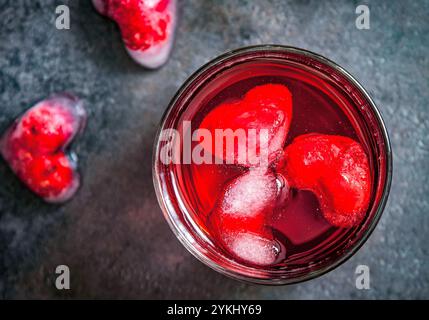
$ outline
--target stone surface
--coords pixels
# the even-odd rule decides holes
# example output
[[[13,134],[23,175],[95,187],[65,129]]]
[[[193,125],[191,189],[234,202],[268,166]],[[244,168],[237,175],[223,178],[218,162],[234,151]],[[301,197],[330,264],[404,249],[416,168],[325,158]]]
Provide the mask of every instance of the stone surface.
[[[95,12],[89,1],[21,0],[1,0],[0,8],[0,131],[4,130],[14,118],[36,101],[56,91],[69,90],[84,98],[90,116],[86,132],[75,145],[80,158],[83,186],[73,200],[62,206],[46,205],[20,184],[4,163],[0,160],[0,298],[271,298],[280,299],[379,298],[429,298],[429,213],[428,182],[429,164],[429,56],[429,1],[370,1],[371,29],[360,31],[355,26],[357,1],[262,1],[198,0],[180,1],[180,23],[171,60],[160,70],[148,71],[135,64],[126,53],[115,25]],[[180,245],[164,220],[155,197],[151,175],[151,154],[158,123],[171,97],[187,77],[205,62],[227,50],[241,46],[262,43],[278,43],[302,47],[329,57],[350,71],[368,90],[383,113],[391,137],[394,153],[394,178],[389,202],[378,227],[365,245],[354,257],[337,269],[315,280],[293,286],[275,287],[253,286],[234,281],[214,272],[196,260]],[[71,269],[71,291],[57,291],[53,285],[55,266],[66,263]],[[354,270],[359,263],[369,265],[371,272],[371,289],[359,291],[354,286]],[[65,3],[70,6],[71,30],[55,29],[55,6]]]

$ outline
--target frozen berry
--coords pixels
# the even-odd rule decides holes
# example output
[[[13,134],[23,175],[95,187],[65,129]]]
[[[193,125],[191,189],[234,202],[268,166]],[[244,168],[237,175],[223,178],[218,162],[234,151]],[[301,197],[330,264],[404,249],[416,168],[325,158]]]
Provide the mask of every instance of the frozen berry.
[[[225,163],[233,163],[248,166],[258,166],[263,160],[264,154],[269,160],[277,151],[282,149],[288,131],[292,116],[292,99],[290,91],[284,85],[274,84],[268,84],[255,87],[247,92],[242,100],[222,104],[216,107],[205,117],[200,125],[200,129],[206,129],[210,131],[213,141],[200,141],[203,147]],[[267,135],[261,134],[262,130],[266,131]]]
[[[332,224],[339,227],[350,227],[359,223],[364,217],[369,204],[371,189],[371,177],[368,159],[361,145],[352,139],[340,136],[317,134],[313,133],[297,137],[285,150],[285,166],[282,171],[294,188],[312,190],[317,196],[325,218]]]
[[[70,198],[74,193],[78,187],[79,183],[79,177],[75,170],[75,165],[72,159],[67,156],[62,152],[59,152],[52,155],[37,155],[30,160],[22,163],[21,165],[16,168],[18,175],[25,184],[35,193],[49,202],[61,202]]]
[[[123,40],[129,53],[136,61],[144,66],[151,68],[157,68],[166,62],[170,53],[172,46],[176,21],[176,0],[93,0],[94,5],[100,13],[107,16],[116,22],[120,28]]]
[[[62,94],[53,96],[37,104],[26,112],[25,112],[8,132],[8,143],[15,148],[22,148],[35,154],[43,154],[52,153],[68,145],[81,128],[84,122],[85,112],[80,101],[71,95]]]
[[[0,139],[0,152],[11,168],[24,183],[35,193],[49,202],[60,202],[68,200],[75,192],[79,185],[79,176],[76,170],[76,157],[65,154],[65,150],[79,131],[83,129],[87,117],[80,100],[70,94],[58,94],[40,102],[28,110],[20,117],[13,124]]]

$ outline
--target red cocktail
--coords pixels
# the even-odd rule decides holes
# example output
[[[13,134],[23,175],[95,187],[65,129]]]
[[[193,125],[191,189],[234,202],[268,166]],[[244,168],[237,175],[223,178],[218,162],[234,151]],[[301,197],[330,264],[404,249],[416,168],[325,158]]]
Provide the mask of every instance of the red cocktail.
[[[154,167],[154,181],[161,207],[174,232],[191,253],[214,269],[236,278],[260,283],[283,284],[305,280],[321,274],[335,267],[349,257],[362,245],[376,225],[386,202],[391,180],[391,153],[388,137],[382,120],[373,102],[361,86],[344,70],[325,58],[300,49],[278,46],[257,46],[230,52],[209,63],[192,76],[179,91],[164,116],[155,148]]]

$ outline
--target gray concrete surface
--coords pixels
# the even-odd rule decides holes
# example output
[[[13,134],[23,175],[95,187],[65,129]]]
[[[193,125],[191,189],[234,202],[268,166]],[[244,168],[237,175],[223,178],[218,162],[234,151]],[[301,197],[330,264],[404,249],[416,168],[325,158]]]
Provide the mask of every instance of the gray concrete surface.
[[[174,50],[168,65],[157,71],[148,71],[135,64],[125,52],[116,26],[110,21],[98,15],[87,0],[0,0],[0,131],[4,130],[15,117],[34,102],[56,91],[69,90],[84,98],[90,116],[86,132],[76,145],[84,182],[76,198],[62,206],[47,205],[24,188],[9,170],[4,162],[0,160],[0,298],[257,298],[270,299],[429,298],[429,188],[428,184],[429,128],[429,1],[370,1],[371,30],[361,31],[355,28],[355,8],[361,1],[304,1],[180,0],[181,17]],[[306,283],[282,287],[253,286],[234,281],[214,272],[193,258],[178,242],[164,221],[154,195],[151,176],[152,145],[159,120],[173,94],[188,76],[205,62],[227,50],[241,46],[261,43],[278,43],[306,48],[331,58],[356,76],[372,95],[384,115],[391,137],[394,153],[394,179],[389,202],[379,225],[365,246],[349,261],[329,274]],[[71,291],[58,292],[53,285],[55,266],[65,264],[71,268]],[[359,263],[369,265],[371,272],[371,290],[358,291],[354,285],[354,270]],[[64,3],[71,8],[71,30],[55,30],[55,6]]]

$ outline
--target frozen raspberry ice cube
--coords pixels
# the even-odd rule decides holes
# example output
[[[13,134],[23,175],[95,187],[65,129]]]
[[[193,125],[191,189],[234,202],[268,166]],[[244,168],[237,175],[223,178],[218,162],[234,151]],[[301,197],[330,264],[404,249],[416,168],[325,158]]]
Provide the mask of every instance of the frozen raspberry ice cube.
[[[52,153],[68,145],[85,124],[86,113],[80,100],[73,96],[68,94],[58,94],[40,102],[22,115],[6,133],[9,148],[14,149],[22,148],[35,154],[43,154]]]
[[[364,217],[369,204],[370,197],[371,179],[368,160],[361,146],[357,143],[353,142],[340,153],[336,162],[334,163],[335,173],[331,173],[325,177],[321,183],[321,191],[320,198],[325,218],[334,225],[338,226],[349,227],[358,224]]]
[[[66,150],[74,138],[84,127],[86,120],[86,113],[80,100],[71,94],[56,94],[38,103],[19,117],[3,135],[0,140],[0,153],[8,163],[14,173],[35,193],[48,202],[63,202],[71,198],[79,187],[79,175],[76,170],[76,156],[72,153],[67,153]]]
[[[332,224],[339,227],[350,227],[359,223],[364,217],[369,204],[371,189],[371,178],[368,158],[361,145],[351,138],[333,135],[326,135],[313,133],[297,137],[285,150],[285,165],[282,170],[292,186],[298,189],[312,190],[317,195],[325,218]]]
[[[177,16],[176,14],[177,0],[93,0],[93,3],[98,12],[112,19],[118,24],[127,50],[133,59],[140,64],[148,68],[157,68],[163,65],[167,60],[170,54],[172,48]]]
[[[73,156],[68,156],[62,152],[59,152],[52,155],[37,155],[16,166],[16,173],[20,178],[30,189],[48,202],[56,203],[63,202],[71,198],[78,188],[79,186],[79,175],[75,170],[76,164]]]
[[[290,92],[285,86],[278,84],[268,84],[257,86],[248,91],[241,100],[222,104],[216,107],[205,117],[200,125],[200,129],[205,129],[209,130],[213,139],[208,142],[204,140],[201,142],[204,148],[209,152],[215,155],[218,159],[222,159],[224,163],[233,163],[248,166],[257,166],[264,162],[261,158],[264,154],[269,162],[275,153],[282,149],[287,135],[292,117],[292,97]],[[234,135],[241,130],[244,131],[244,139],[234,138]],[[216,139],[216,131],[223,130],[225,137],[220,139]],[[228,147],[228,141],[235,141],[232,148]],[[221,143],[224,148],[216,148]],[[264,129],[267,135],[261,134]]]

